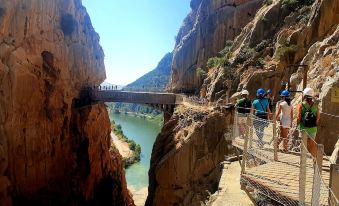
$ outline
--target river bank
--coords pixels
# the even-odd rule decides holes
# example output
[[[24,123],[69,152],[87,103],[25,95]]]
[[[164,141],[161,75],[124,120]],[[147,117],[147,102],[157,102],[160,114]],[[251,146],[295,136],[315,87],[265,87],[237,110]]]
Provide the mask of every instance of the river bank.
[[[140,161],[141,159],[141,146],[134,141],[133,139],[129,139],[124,133],[120,124],[116,124],[113,119],[111,122],[112,134],[111,132],[112,143],[114,147],[118,149],[119,153],[122,155],[124,163],[125,168],[126,168]]]
[[[150,165],[150,159],[153,145],[157,136],[160,131],[161,127],[161,123],[156,121],[152,121],[148,119],[137,117],[133,115],[122,113],[115,113],[111,110],[110,115],[111,122],[113,119],[117,125],[120,124],[124,134],[141,146],[142,153],[141,156],[141,161],[130,166],[126,170],[126,177],[128,188],[131,192],[136,205],[139,206],[145,205],[144,204],[148,194],[148,172]]]
[[[115,148],[117,148],[119,152],[124,159],[133,157],[134,153],[129,147],[128,143],[124,141],[120,140],[118,136],[113,133],[115,132],[111,132],[112,143],[114,144]]]

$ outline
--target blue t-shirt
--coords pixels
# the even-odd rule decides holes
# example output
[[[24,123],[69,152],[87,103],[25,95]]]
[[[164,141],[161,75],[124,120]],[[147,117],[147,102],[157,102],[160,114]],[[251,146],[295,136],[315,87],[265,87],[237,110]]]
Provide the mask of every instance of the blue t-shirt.
[[[263,99],[255,99],[252,104],[254,108],[256,111],[255,110],[255,115],[262,114],[266,114],[267,110],[267,108],[269,104],[268,100],[265,98]]]

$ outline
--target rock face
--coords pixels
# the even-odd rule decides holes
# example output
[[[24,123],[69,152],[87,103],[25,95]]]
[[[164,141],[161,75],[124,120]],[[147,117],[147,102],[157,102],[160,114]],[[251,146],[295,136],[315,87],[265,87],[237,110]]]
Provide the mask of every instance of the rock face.
[[[196,74],[196,69],[205,65],[208,59],[209,58],[218,54],[225,46],[226,40],[232,40],[240,33],[242,29],[253,17],[262,4],[262,0],[192,0],[191,5],[192,11],[186,18],[176,38],[176,45],[174,51],[172,66],[172,75],[171,79],[170,90],[175,91],[195,92],[199,86],[199,79]]]
[[[16,0],[0,0],[0,133],[0,205],[84,205],[99,204],[105,202],[114,205],[133,205],[132,201],[127,190],[121,158],[116,152],[110,150],[110,126],[107,111],[103,105],[99,105],[76,109],[74,100],[78,98],[82,88],[100,84],[105,78],[105,72],[103,60],[103,52],[99,44],[99,36],[95,33],[88,15],[80,0],[28,0],[24,1]]]
[[[261,87],[273,90],[273,96],[279,101],[279,93],[283,88],[281,83],[290,81],[291,90],[302,90],[303,68],[291,67],[289,65],[308,64],[308,86],[314,88],[319,95],[322,112],[317,141],[324,144],[326,153],[330,154],[338,138],[337,134],[336,117],[327,114],[339,115],[338,103],[331,101],[333,90],[338,87],[338,35],[339,13],[339,1],[331,0],[297,1],[299,3],[291,6],[291,2],[285,1],[284,6],[280,0],[266,1],[261,4],[250,1],[235,1],[236,6],[231,10],[235,12],[247,13],[247,4],[254,4],[251,17],[240,17],[236,15],[225,19],[235,21],[240,26],[237,32],[224,38],[210,38],[211,35],[216,35],[214,28],[223,28],[226,21],[222,21],[212,12],[216,1],[210,4],[205,3],[213,1],[200,1],[196,0],[191,2],[192,12],[184,22],[183,26],[178,35],[177,45],[174,51],[172,85],[174,91],[178,90],[189,91],[197,87],[198,83],[195,73],[195,68],[205,64],[208,57],[217,56],[217,52],[226,46],[228,50],[224,56],[219,56],[227,64],[208,69],[206,78],[201,87],[200,94],[211,101],[220,102],[234,101],[242,89],[246,88],[251,93],[250,97],[254,99],[256,90]],[[231,11],[227,0],[223,2],[221,12]],[[294,106],[301,101],[300,94],[295,94]],[[226,39],[232,40],[231,46],[227,46]],[[226,29],[224,34],[229,34],[230,30]],[[208,24],[202,23],[208,20]],[[209,31],[205,33],[200,31]]]
[[[200,109],[196,109],[180,107],[165,125],[157,138],[153,148],[151,160],[151,167],[149,173],[150,182],[149,187],[149,195],[146,202],[148,206],[154,205],[158,206],[183,205],[191,206],[200,205],[200,202],[205,200],[209,193],[215,192],[218,188],[218,180],[220,177],[220,170],[219,163],[224,160],[224,155],[229,154],[231,144],[225,140],[224,134],[230,131],[230,127],[232,119],[232,113],[226,109],[218,109],[206,111]]]

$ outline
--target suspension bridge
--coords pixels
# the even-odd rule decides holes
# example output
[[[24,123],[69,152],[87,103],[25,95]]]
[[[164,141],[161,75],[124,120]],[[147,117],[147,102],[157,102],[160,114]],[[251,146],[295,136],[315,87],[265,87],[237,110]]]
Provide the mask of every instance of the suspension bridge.
[[[278,145],[279,141],[279,126],[274,119],[273,121],[259,119],[250,114],[246,115],[235,112],[232,145],[238,150],[244,151],[241,163],[241,188],[248,192],[254,190],[273,200],[279,205],[286,205],[290,206],[299,205],[313,205],[311,206],[325,205],[338,206],[339,182],[339,165],[332,161],[324,152],[323,146],[317,143],[304,131],[290,129],[288,147],[288,151]]]

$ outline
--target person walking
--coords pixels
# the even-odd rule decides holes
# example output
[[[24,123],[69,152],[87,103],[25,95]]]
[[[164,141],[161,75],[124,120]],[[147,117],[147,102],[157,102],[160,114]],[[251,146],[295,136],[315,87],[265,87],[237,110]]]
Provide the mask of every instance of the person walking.
[[[280,137],[278,140],[278,149],[281,142],[282,140],[283,142],[283,146],[284,150],[282,151],[287,152],[288,150],[288,138],[289,130],[292,126],[293,114],[293,110],[291,104],[290,94],[288,90],[283,90],[280,95],[282,99],[282,100],[279,104],[277,113],[276,118],[280,123]]]
[[[261,149],[263,146],[263,142],[264,130],[268,123],[266,120],[269,120],[271,115],[271,111],[269,107],[269,104],[268,99],[265,98],[265,90],[261,88],[257,90],[257,99],[254,100],[252,104],[251,112],[252,114],[253,112],[256,117],[253,121],[253,125],[255,129],[256,135],[258,138],[258,145]]]
[[[245,114],[251,113],[250,112],[252,104],[251,101],[248,97],[249,96],[249,92],[247,90],[243,90],[241,93],[241,97],[242,97],[237,103],[236,105],[238,113]]]
[[[270,89],[268,89],[265,94],[265,98],[267,99],[269,103],[269,107],[272,112],[273,112],[273,103],[272,90]]]
[[[303,102],[298,105],[297,110],[297,126],[298,124],[301,131],[305,131],[314,141],[317,133],[317,125],[319,124],[320,118],[320,108],[318,104],[314,102],[314,92],[312,88],[305,88],[303,92]]]
[[[246,127],[246,118],[249,113],[250,113],[252,104],[250,99],[248,98],[249,94],[250,93],[246,90],[244,90],[241,92],[241,96],[242,98],[236,103],[236,107],[238,112],[238,120],[239,136],[243,136],[245,135]]]

